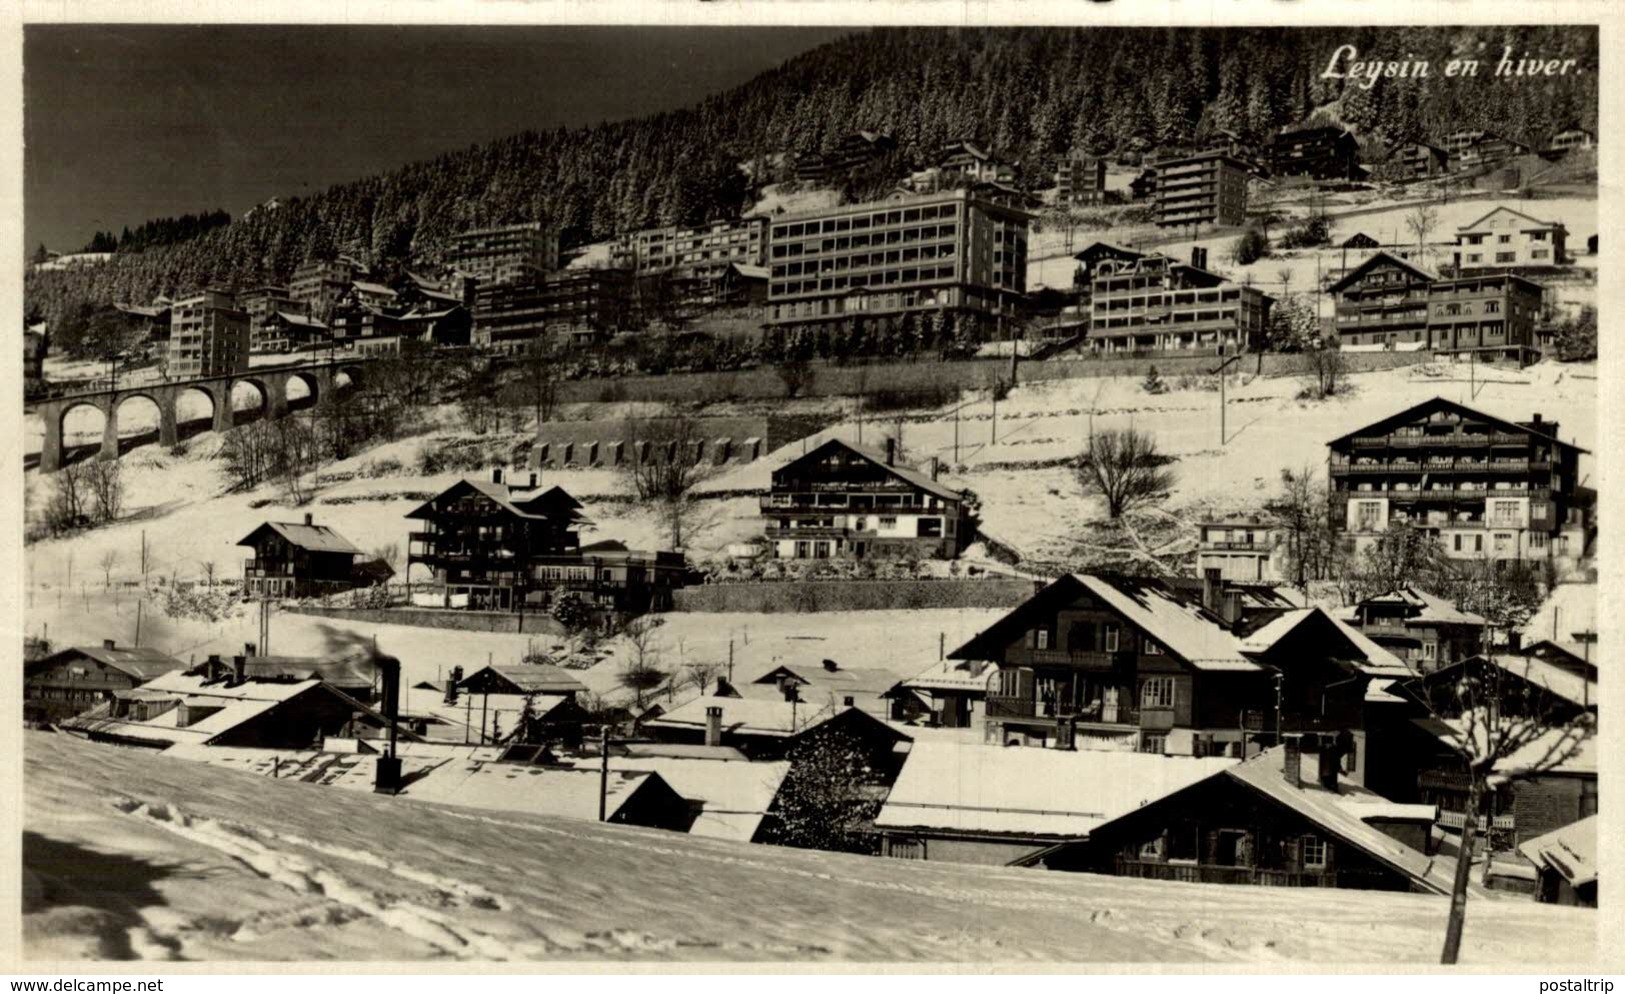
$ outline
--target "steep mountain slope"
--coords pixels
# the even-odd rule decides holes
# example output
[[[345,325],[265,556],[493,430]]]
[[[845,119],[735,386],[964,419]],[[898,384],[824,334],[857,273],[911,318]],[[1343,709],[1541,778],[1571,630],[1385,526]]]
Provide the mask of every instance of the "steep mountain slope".
[[[1573,122],[1596,127],[1595,73],[1504,82],[1441,78],[1445,60],[1462,55],[1496,61],[1504,49],[1597,65],[1595,30],[1488,26],[1462,29],[881,29],[835,41],[687,110],[585,128],[527,132],[280,203],[185,241],[120,255],[99,268],[30,273],[26,301],[54,319],[81,303],[138,300],[215,281],[280,280],[302,259],[342,250],[366,253],[381,264],[439,259],[451,233],[473,225],[545,218],[561,227],[567,244],[581,244],[649,224],[690,221],[736,209],[746,195],[742,161],[762,180],[781,177],[788,161],[774,155],[824,147],[855,128],[885,129],[899,137],[904,159],[930,156],[944,139],[976,135],[1036,177],[1044,175],[1046,157],[1070,148],[1131,151],[1226,126],[1258,139],[1319,109],[1377,143],[1477,126],[1537,142]],[[1380,79],[1368,90],[1355,81],[1321,78],[1332,52],[1345,43],[1370,56],[1427,58],[1437,67],[1429,78]]]
[[[1189,962],[1288,959],[1308,961],[1423,962],[1435,958],[1446,909],[1443,899],[1420,895],[1195,885],[880,859],[759,847],[586,822],[479,813],[260,777],[30,732],[25,740],[24,944],[30,959],[118,959],[813,960]],[[1505,936],[1517,935],[1520,955],[1535,951],[1555,962],[1594,960],[1594,913],[1518,900],[1475,901],[1470,908],[1464,962],[1488,962],[1508,951]]]

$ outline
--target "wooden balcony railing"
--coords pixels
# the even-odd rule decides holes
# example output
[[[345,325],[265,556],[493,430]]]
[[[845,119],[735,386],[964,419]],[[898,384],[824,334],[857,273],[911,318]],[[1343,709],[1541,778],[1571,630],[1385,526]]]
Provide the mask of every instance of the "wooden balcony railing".
[[[1030,697],[990,694],[987,699],[986,712],[988,718],[1035,718],[1059,721],[1071,719],[1082,725],[1106,725],[1130,727],[1140,727],[1140,713],[1137,708],[1121,705],[1115,706],[1097,705],[1093,707],[1076,705],[1069,702],[1043,702]]]

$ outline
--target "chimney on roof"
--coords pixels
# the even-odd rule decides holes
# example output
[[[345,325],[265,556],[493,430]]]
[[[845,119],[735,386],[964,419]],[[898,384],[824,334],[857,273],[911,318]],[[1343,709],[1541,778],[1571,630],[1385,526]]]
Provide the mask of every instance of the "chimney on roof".
[[[1223,584],[1221,570],[1216,567],[1208,567],[1203,569],[1202,582],[1202,607],[1216,614],[1220,613],[1220,596]]]
[[[103,648],[106,649],[111,650],[116,648],[116,641],[113,639],[104,639],[103,644]]]
[[[826,658],[822,660],[823,669],[827,672],[836,672],[839,668],[838,664],[834,660]]]
[[[1291,787],[1301,787],[1302,734],[1298,733],[1287,733],[1282,735],[1283,747],[1283,778]]]
[[[1340,770],[1341,752],[1328,741],[1323,741],[1318,756],[1318,781],[1323,788],[1333,792],[1338,791],[1338,781]]]
[[[232,680],[233,684],[242,684],[246,678],[246,656],[238,655],[233,657],[232,664]]]
[[[781,677],[778,682],[778,686],[785,702],[792,702],[800,700],[796,681],[789,677]]]
[[[706,706],[705,713],[705,746],[721,746],[721,724],[723,709],[719,706]]]
[[[896,449],[896,439],[888,436],[885,440],[885,464],[890,467],[895,465]]]
[[[1207,248],[1194,245],[1191,251],[1191,267],[1199,269],[1207,269]]]
[[[304,524],[307,526],[313,526],[313,514],[307,511],[304,515]]]
[[[257,655],[257,644],[253,642],[244,642],[244,655],[248,657],[253,657]]]
[[[458,699],[458,686],[462,679],[463,671],[461,666],[454,666],[451,671],[446,683],[444,703],[449,704],[455,704]]]
[[[716,684],[713,696],[720,697],[739,697],[737,692],[726,678],[720,676],[715,679]]]
[[[1226,625],[1233,626],[1241,620],[1242,608],[1242,592],[1235,589],[1222,589],[1220,596],[1220,615]]]
[[[941,467],[940,459],[933,455],[930,460],[930,477],[934,481],[939,479]]]
[[[539,470],[531,470],[529,474],[529,488],[536,489],[539,487],[541,475]]]
[[[217,654],[211,654],[207,657],[205,669],[205,679],[210,681],[221,678],[223,666],[221,656]]]
[[[503,483],[503,469],[500,467],[494,467],[491,472],[491,482],[498,484]]]
[[[1522,647],[1522,633],[1514,630],[1508,632],[1506,636],[1508,652],[1512,654],[1520,654]]]

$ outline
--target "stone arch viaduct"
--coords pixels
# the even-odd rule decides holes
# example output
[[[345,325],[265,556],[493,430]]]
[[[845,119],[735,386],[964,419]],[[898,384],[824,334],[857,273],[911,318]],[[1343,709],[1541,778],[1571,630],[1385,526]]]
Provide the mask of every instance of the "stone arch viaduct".
[[[260,417],[281,418],[290,412],[289,386],[298,379],[318,406],[329,402],[340,387],[337,379],[342,373],[354,386],[361,381],[365,360],[350,360],[306,366],[272,367],[210,377],[135,385],[109,390],[89,391],[44,398],[31,405],[43,420],[45,431],[39,466],[41,473],[53,473],[61,467],[64,455],[63,428],[67,415],[81,406],[100,410],[104,417],[101,447],[97,459],[116,460],[120,453],[118,410],[127,399],[145,398],[159,409],[159,445],[175,445],[179,439],[177,409],[181,396],[196,390],[209,397],[213,408],[212,431],[227,431],[237,422],[231,399],[233,386],[245,382],[254,385],[260,393],[263,405]]]

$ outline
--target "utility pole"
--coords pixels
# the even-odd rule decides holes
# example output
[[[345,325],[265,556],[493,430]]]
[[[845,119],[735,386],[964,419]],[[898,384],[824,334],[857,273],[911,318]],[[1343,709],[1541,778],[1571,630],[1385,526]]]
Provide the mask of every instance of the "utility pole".
[[[945,632],[939,632],[939,663],[945,659]]]
[[[734,641],[731,637],[728,644],[728,661],[727,666],[728,676],[728,680],[731,686],[733,680],[734,666]]]
[[[137,615],[134,642],[135,647],[139,648],[141,638],[142,616],[142,608],[144,603],[144,599],[138,599],[137,608]]]
[[[607,821],[607,791],[609,763],[608,765],[609,727],[606,723],[600,726],[600,774],[599,797],[599,822]]]
[[[1242,357],[1239,353],[1223,361],[1213,372],[1219,376],[1220,390],[1220,410],[1221,446],[1227,444],[1226,413],[1226,397],[1225,384],[1227,377],[1226,369]]]

